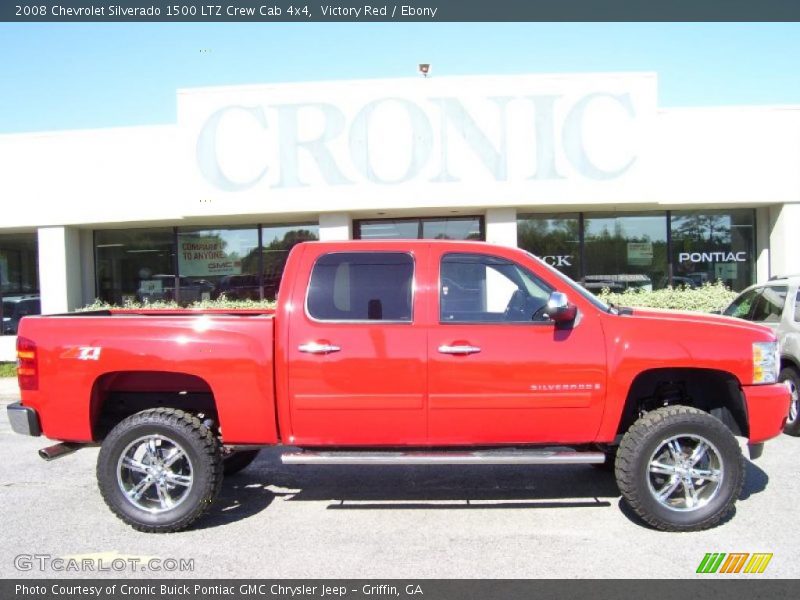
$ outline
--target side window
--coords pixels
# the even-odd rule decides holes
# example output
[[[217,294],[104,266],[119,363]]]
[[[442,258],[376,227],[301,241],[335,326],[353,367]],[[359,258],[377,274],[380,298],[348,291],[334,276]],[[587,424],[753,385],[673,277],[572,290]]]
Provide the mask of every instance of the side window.
[[[440,323],[476,323],[545,321],[543,314],[551,289],[527,270],[508,260],[481,254],[453,253],[444,255],[441,261],[439,287]]]
[[[737,297],[725,310],[723,314],[729,316],[745,319],[748,319],[755,299],[759,293],[761,289],[754,289],[746,292]]]
[[[780,322],[788,291],[786,286],[770,286],[764,288],[756,301],[752,313],[751,320],[758,322],[776,323]]]
[[[317,320],[378,321],[412,321],[412,297],[414,262],[409,254],[398,252],[343,252],[323,255],[316,262],[312,270],[307,299],[308,314]]]
[[[800,289],[798,289],[795,300],[794,313],[794,321],[796,322],[800,322]]]

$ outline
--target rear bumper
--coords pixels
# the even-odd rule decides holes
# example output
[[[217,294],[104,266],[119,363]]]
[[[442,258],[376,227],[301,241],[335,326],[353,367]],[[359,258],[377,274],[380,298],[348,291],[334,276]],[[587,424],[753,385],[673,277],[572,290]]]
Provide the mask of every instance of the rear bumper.
[[[743,386],[746,401],[749,424],[749,443],[754,444],[773,438],[781,434],[788,415],[790,399],[789,390],[783,383],[775,384],[751,386]]]
[[[39,418],[37,412],[33,408],[23,406],[18,402],[8,405],[7,409],[8,419],[13,431],[19,434],[33,436],[41,436],[41,428]]]

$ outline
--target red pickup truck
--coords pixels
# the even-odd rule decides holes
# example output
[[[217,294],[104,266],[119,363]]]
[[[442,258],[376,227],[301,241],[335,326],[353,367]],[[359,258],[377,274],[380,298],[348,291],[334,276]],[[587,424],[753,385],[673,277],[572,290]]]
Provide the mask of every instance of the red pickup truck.
[[[224,476],[248,466],[262,446],[286,445],[283,463],[356,465],[591,464],[613,468],[623,498],[646,523],[661,530],[685,531],[714,527],[731,509],[743,485],[745,463],[736,436],[748,437],[752,459],[760,453],[763,441],[780,434],[789,409],[789,390],[777,382],[780,359],[775,335],[765,327],[727,317],[610,307],[560,273],[522,250],[474,242],[428,241],[303,242],[288,257],[276,311],[107,311],[23,318],[17,343],[21,402],[7,408],[14,431],[63,441],[40,452],[45,459],[60,456],[84,444],[101,444],[96,473],[104,500],[123,521],[144,532],[170,532],[187,527],[211,506]]]

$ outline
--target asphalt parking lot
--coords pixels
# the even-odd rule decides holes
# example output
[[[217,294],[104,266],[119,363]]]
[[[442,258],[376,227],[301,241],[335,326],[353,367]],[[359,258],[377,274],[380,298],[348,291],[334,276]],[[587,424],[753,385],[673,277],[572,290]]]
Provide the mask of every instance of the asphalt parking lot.
[[[48,464],[35,451],[49,443],[44,438],[28,438],[11,433],[4,406],[0,415],[0,498],[2,502],[3,542],[0,546],[0,577],[93,577],[97,573],[60,572],[52,569],[20,571],[15,565],[17,555],[46,555],[53,558],[102,558],[107,565],[115,557],[193,559],[193,573],[140,572],[131,568],[108,576],[188,577],[385,578],[692,577],[706,552],[767,552],[775,554],[762,577],[796,578],[800,572],[798,520],[800,438],[783,436],[769,443],[762,459],[748,465],[745,487],[734,517],[714,530],[685,534],[661,533],[644,527],[623,507],[612,476],[587,466],[537,467],[287,467],[280,464],[278,451],[265,451],[251,467],[225,482],[222,493],[209,515],[193,529],[179,534],[157,535],[138,533],[117,520],[102,502],[94,477],[97,448],[88,448]],[[17,393],[12,381],[0,379],[0,405],[16,400]]]

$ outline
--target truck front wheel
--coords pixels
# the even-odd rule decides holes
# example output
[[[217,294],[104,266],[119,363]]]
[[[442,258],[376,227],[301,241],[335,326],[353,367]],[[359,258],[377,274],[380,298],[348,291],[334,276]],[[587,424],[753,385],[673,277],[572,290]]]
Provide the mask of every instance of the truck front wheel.
[[[741,491],[744,479],[744,461],[737,440],[722,422],[705,412],[687,406],[668,406],[650,412],[634,423],[624,436],[618,451],[615,466],[616,479],[623,498],[639,517],[657,529],[667,531],[697,531],[715,526],[731,511]]]
[[[196,417],[181,410],[159,408],[142,411],[121,421],[104,440],[98,457],[97,474],[100,491],[106,503],[119,518],[136,529],[145,532],[172,532],[184,529],[207,511],[218,494],[222,481],[222,459],[220,445],[213,433]]]

